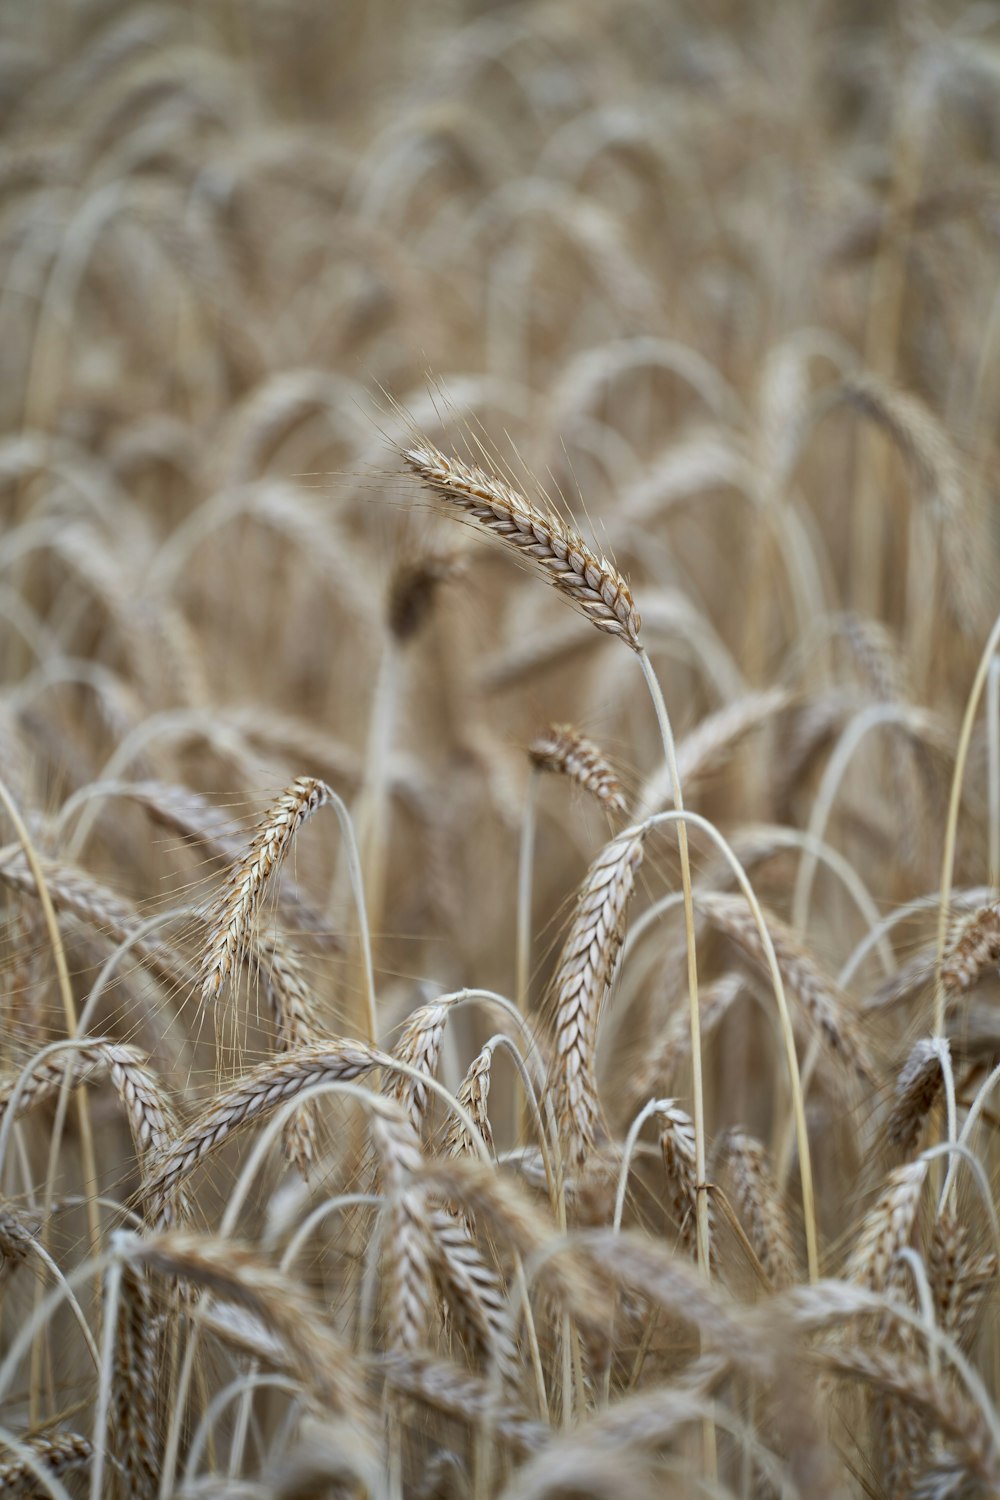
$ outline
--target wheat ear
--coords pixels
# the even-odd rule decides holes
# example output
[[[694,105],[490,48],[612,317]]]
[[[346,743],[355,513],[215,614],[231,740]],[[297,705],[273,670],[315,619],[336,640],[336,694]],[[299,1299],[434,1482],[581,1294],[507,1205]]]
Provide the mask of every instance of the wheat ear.
[[[236,866],[210,920],[211,934],[203,965],[202,992],[205,999],[215,999],[239,957],[246,949],[271,878],[285,856],[298,829],[331,799],[331,792],[325,783],[316,778],[300,777],[282,793],[266,812],[243,858]]]
[[[794,995],[834,1055],[848,1064],[866,1081],[872,1082],[871,1069],[867,1061],[845,999],[822,973],[812,958],[799,944],[786,924],[767,912],[766,918],[781,975],[790,993]],[[764,964],[764,953],[759,932],[742,898],[734,895],[705,892],[696,897],[697,907],[756,964]]]
[[[605,557],[595,553],[578,532],[552,510],[541,511],[505,480],[455,456],[446,456],[424,438],[402,452],[403,460],[433,493],[485,530],[501,539],[522,557],[536,565],[544,579],[582,610],[597,628],[622,638],[638,652],[640,617],[626,580]]]
[[[857,1241],[844,1270],[844,1280],[855,1282],[872,1291],[881,1293],[886,1287],[895,1257],[909,1240],[928,1169],[928,1161],[919,1159],[903,1165],[892,1172],[881,1195],[863,1222]]]
[[[660,1125],[659,1144],[669,1189],[671,1209],[679,1231],[681,1242],[691,1254],[697,1251],[697,1214],[698,1192],[694,1127],[690,1116],[672,1101],[665,1101],[657,1111],[657,1118]]]
[[[159,1468],[159,1441],[157,1425],[158,1341],[153,1317],[150,1287],[146,1273],[127,1261],[122,1265],[122,1280],[117,1313],[117,1332],[112,1384],[115,1419],[115,1438],[123,1474],[127,1480],[129,1496],[136,1500],[154,1500],[158,1492]]]
[[[595,1145],[601,1116],[595,1070],[595,1055],[600,1012],[624,936],[625,916],[643,854],[643,834],[630,830],[605,846],[589,869],[578,897],[577,907],[554,981],[554,1053],[549,1084],[568,1163],[581,1166]]]
[[[893,1145],[909,1155],[917,1145],[923,1126],[940,1095],[944,1086],[941,1050],[948,1045],[939,1039],[925,1039],[916,1041],[896,1080],[893,1105],[886,1122],[886,1132]]]
[[[733,1129],[725,1136],[724,1151],[733,1177],[738,1207],[752,1246],[773,1287],[778,1290],[794,1284],[799,1278],[791,1234],[780,1191],[770,1169],[764,1147],[752,1136],[740,1129]]]
[[[202,997],[209,1002],[216,999],[239,958],[247,951],[255,923],[270,883],[299,828],[323,806],[332,805],[337,814],[347,858],[360,927],[369,1038],[373,1044],[378,1036],[372,959],[361,872],[351,819],[342,800],[325,781],[312,777],[299,777],[276,799],[261,820],[243,859],[235,866],[226,887],[209,917],[210,937],[202,966]]]
[[[90,1440],[78,1434],[57,1432],[51,1435],[42,1435],[23,1439],[20,1446],[28,1451],[37,1460],[39,1468],[56,1477],[88,1468],[93,1457],[93,1447]],[[25,1459],[16,1456],[0,1463],[0,1492],[11,1500],[21,1497],[27,1500],[44,1492],[35,1470]]]
[[[1000,965],[1000,900],[983,906],[965,920],[953,935],[941,967],[941,980],[947,995],[952,998],[971,989],[987,969]]]
[[[620,784],[612,768],[598,746],[570,724],[554,724],[534,739],[529,746],[528,752],[531,763],[539,769],[565,776],[593,796],[611,811],[624,813],[626,804]]]
[[[294,1282],[267,1263],[258,1253],[235,1241],[175,1230],[146,1239],[135,1236],[122,1237],[123,1256],[136,1266],[145,1266],[167,1276],[181,1278],[233,1299],[276,1333],[319,1398],[334,1411],[350,1416],[364,1430],[366,1423],[364,1391],[351,1356],[324,1319],[317,1304]]]
[[[154,1223],[163,1223],[167,1202],[184,1177],[203,1159],[245,1124],[265,1118],[282,1104],[315,1085],[353,1080],[390,1061],[387,1056],[359,1041],[341,1040],[314,1045],[279,1059],[269,1059],[236,1081],[234,1085],[217,1096],[187,1130],[177,1136],[157,1158],[146,1184],[149,1216]]]

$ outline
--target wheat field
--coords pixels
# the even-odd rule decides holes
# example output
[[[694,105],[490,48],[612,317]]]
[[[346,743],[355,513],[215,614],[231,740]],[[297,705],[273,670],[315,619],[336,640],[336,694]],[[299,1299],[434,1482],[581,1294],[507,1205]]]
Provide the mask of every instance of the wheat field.
[[[901,0],[344,0],[7,0],[0,31],[0,1494],[118,1500],[638,1500],[655,1497],[1000,1497],[1000,1215],[1000,4]]]

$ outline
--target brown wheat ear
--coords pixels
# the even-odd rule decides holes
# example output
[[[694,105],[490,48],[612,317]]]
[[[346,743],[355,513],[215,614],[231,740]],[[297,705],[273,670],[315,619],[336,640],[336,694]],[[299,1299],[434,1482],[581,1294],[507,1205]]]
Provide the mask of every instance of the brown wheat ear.
[[[595,1072],[595,1056],[600,1012],[624,936],[626,912],[643,854],[643,834],[630,830],[608,843],[591,866],[579,895],[576,911],[555,978],[555,1048],[550,1085],[555,1095],[556,1115],[569,1162],[580,1166],[594,1145],[601,1116]]]
[[[263,817],[244,857],[234,869],[228,884],[210,919],[211,935],[202,971],[202,994],[207,1001],[216,997],[246,946],[270,881],[300,827],[331,799],[331,789],[318,778],[299,777],[278,798]]]
[[[401,452],[405,463],[438,497],[514,549],[523,558],[537,565],[543,577],[581,609],[598,629],[623,638],[634,650],[639,651],[640,616],[626,580],[606,558],[594,552],[580,534],[552,510],[541,511],[504,479],[455,456],[446,456],[424,438]]]
[[[614,772],[597,745],[569,724],[557,724],[550,727],[532,741],[528,749],[529,758],[537,768],[566,776],[612,811],[624,812],[626,804],[622,789]]]

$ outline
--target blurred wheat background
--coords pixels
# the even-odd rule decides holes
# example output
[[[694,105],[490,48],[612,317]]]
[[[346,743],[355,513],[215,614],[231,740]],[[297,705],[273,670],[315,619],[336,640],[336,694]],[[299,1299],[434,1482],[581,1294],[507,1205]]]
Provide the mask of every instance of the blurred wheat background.
[[[839,0],[205,1],[7,0],[0,25],[0,1488],[11,1496],[273,1500],[691,1496],[1000,1497],[997,1304],[1000,1034],[1000,5]]]

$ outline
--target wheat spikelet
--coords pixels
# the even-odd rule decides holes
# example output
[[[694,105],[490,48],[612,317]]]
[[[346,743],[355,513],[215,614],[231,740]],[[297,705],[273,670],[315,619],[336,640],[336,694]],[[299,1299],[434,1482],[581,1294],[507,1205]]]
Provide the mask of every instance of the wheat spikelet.
[[[531,742],[528,753],[533,764],[540,769],[564,775],[588,792],[611,810],[617,812],[625,812],[625,798],[617,778],[597,745],[569,724],[557,724],[550,727]]]
[[[461,1330],[472,1339],[474,1347],[481,1359],[494,1361],[505,1388],[517,1389],[521,1367],[521,1355],[509,1330],[506,1298],[499,1278],[483,1257],[464,1219],[442,1209],[436,1209],[431,1213],[432,1254],[437,1277],[461,1325]]]
[[[51,1474],[57,1477],[89,1468],[93,1455],[93,1446],[89,1439],[76,1433],[57,1433],[23,1438],[23,1445],[31,1451]],[[5,1497],[34,1497],[40,1495],[40,1481],[24,1461],[15,1457],[5,1461],[0,1460],[0,1489]]]
[[[495,1145],[487,1108],[490,1088],[494,1047],[488,1043],[473,1061],[468,1070],[456,1096],[457,1100],[471,1116],[478,1129],[482,1141],[491,1156],[495,1156]],[[454,1157],[479,1154],[464,1122],[456,1113],[451,1115],[444,1145],[445,1155]]]
[[[886,1130],[889,1140],[908,1156],[916,1147],[924,1124],[941,1093],[944,1085],[942,1058],[942,1047],[947,1047],[947,1042],[931,1039],[921,1039],[915,1043],[895,1083],[893,1106],[886,1122]]]
[[[131,1046],[98,1039],[76,1048],[63,1050],[31,1062],[17,1098],[17,1119],[38,1104],[55,1096],[61,1089],[68,1074],[72,1074],[75,1085],[91,1083],[107,1075],[115,1088],[127,1116],[138,1157],[145,1162],[167,1148],[177,1135],[177,1124],[173,1110],[158,1080],[141,1052]],[[0,1081],[0,1116],[6,1112],[14,1094],[17,1077],[9,1076]]]
[[[245,949],[271,879],[300,827],[331,799],[331,789],[319,778],[299,777],[278,797],[263,817],[244,857],[232,873],[228,885],[210,918],[211,933],[202,969],[202,994],[208,1001],[218,996],[238,957]]]
[[[864,1080],[871,1081],[871,1071],[855,1031],[855,1024],[847,1009],[847,1001],[821,972],[812,958],[796,941],[787,925],[769,913],[764,913],[782,979],[789,992],[799,1003],[835,1056],[852,1067]],[[762,967],[765,960],[760,934],[744,899],[740,896],[711,893],[695,893],[695,905],[750,958]]]
[[[117,1332],[112,1380],[112,1399],[115,1418],[115,1440],[119,1461],[128,1485],[128,1493],[137,1500],[153,1500],[157,1494],[160,1468],[157,1424],[158,1340],[152,1313],[151,1294],[146,1274],[127,1261],[123,1263],[117,1318]]]
[[[695,1253],[698,1187],[697,1180],[694,1127],[690,1116],[671,1101],[666,1101],[655,1114],[660,1125],[659,1144],[668,1184],[671,1208],[682,1242],[689,1253]]]
[[[526,1260],[544,1249],[554,1232],[554,1220],[539,1209],[509,1177],[471,1157],[446,1159],[425,1158],[421,1173],[428,1188],[445,1199],[459,1203],[465,1213],[490,1230],[498,1245],[508,1247]],[[538,1277],[545,1289],[567,1307],[590,1339],[606,1337],[606,1317],[610,1302],[606,1279],[597,1276],[581,1255],[568,1248],[565,1254],[542,1258]]]
[[[232,821],[222,809],[206,797],[183,786],[157,780],[145,780],[128,784],[128,795],[143,805],[152,819],[176,832],[185,840],[201,846],[212,855],[232,865],[238,863],[243,854],[243,843],[234,835]],[[306,903],[279,875],[275,887],[275,898],[285,925],[332,946],[338,941],[329,931],[326,919]]]
[[[412,1012],[393,1054],[393,1058],[421,1072],[432,1076],[436,1073],[449,1007],[438,1001],[433,1001]],[[397,1073],[387,1082],[387,1090],[403,1108],[415,1130],[419,1130],[428,1108],[428,1088],[421,1080]]]
[[[187,984],[192,975],[187,960],[167,944],[152,938],[133,938],[141,923],[140,914],[133,906],[106,888],[82,870],[43,858],[40,863],[53,906],[58,913],[70,915],[101,934],[111,943],[118,945],[132,939],[129,950],[141,964],[170,989]],[[29,896],[36,897],[38,893],[33,873],[24,857],[19,855],[0,864],[0,880]]]
[[[723,1150],[732,1172],[738,1208],[752,1246],[773,1287],[778,1291],[798,1281],[798,1268],[791,1234],[779,1189],[770,1169],[764,1147],[752,1136],[739,1128],[726,1133]]]
[[[401,453],[406,464],[436,495],[513,548],[518,555],[535,564],[548,582],[580,608],[598,629],[622,638],[638,652],[640,619],[628,584],[607,559],[594,553],[582,537],[553,511],[541,512],[505,480],[457,457],[446,456],[424,439]]]
[[[629,831],[607,844],[590,867],[581,889],[574,916],[554,981],[554,1053],[548,1086],[553,1095],[557,1118],[569,1163],[581,1165],[594,1145],[601,1114],[595,1074],[595,1055],[600,1012],[624,936],[625,915],[643,853],[643,835]]]
[[[1000,965],[1000,901],[984,905],[963,921],[952,937],[942,966],[941,977],[946,993],[952,997],[966,992],[974,986],[987,969]]]
[[[264,1119],[283,1103],[316,1084],[357,1079],[390,1060],[385,1055],[359,1041],[342,1040],[321,1043],[278,1059],[268,1059],[219,1094],[193,1123],[158,1155],[146,1185],[149,1218],[155,1223],[163,1221],[167,1200],[188,1173],[211,1152],[243,1126]]]
[[[376,1368],[397,1393],[419,1400],[433,1409],[465,1423],[480,1425],[488,1424],[500,1440],[519,1455],[536,1451],[544,1446],[549,1436],[549,1427],[531,1419],[502,1399],[498,1399],[487,1382],[453,1365],[422,1355],[388,1354],[377,1361]]]
[[[913,1407],[922,1417],[937,1426],[959,1450],[961,1460],[972,1476],[987,1487],[988,1494],[1000,1494],[1000,1458],[988,1424],[979,1408],[958,1393],[957,1388],[938,1377],[921,1361],[871,1348],[847,1344],[824,1349],[823,1362],[842,1375],[859,1379]]]
[[[927,1161],[919,1160],[904,1164],[891,1173],[881,1195],[864,1220],[855,1246],[844,1269],[844,1279],[879,1293],[886,1287],[896,1254],[909,1240],[928,1168]]]
[[[363,1383],[359,1378],[352,1356],[325,1321],[316,1302],[296,1283],[269,1265],[258,1253],[235,1241],[178,1230],[143,1239],[131,1235],[123,1243],[123,1256],[137,1266],[145,1266],[166,1276],[178,1277],[230,1298],[258,1318],[279,1337],[316,1394],[327,1407],[356,1421],[362,1433],[368,1427]]]
[[[300,968],[288,946],[276,938],[259,936],[253,941],[250,952],[265,992],[275,1025],[277,1051],[281,1054],[290,1053],[319,1041],[319,1029],[316,1021],[314,1000]],[[316,1112],[314,1104],[307,1104],[292,1114],[284,1126],[283,1138],[286,1157],[297,1169],[304,1180],[308,1180],[316,1158]]]
[[[382,1261],[387,1265],[386,1282],[387,1345],[389,1349],[411,1354],[425,1345],[432,1301],[431,1268],[433,1241],[423,1185],[419,1180],[422,1162],[419,1140],[412,1122],[392,1100],[378,1100],[371,1110],[371,1129],[381,1160],[388,1207]]]
[[[970,1346],[976,1332],[976,1319],[991,1284],[997,1277],[997,1258],[993,1251],[977,1255],[972,1250],[969,1231],[947,1208],[935,1220],[927,1260],[928,1277],[933,1295],[938,1325],[964,1347]]]

